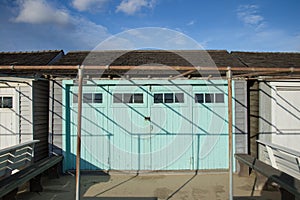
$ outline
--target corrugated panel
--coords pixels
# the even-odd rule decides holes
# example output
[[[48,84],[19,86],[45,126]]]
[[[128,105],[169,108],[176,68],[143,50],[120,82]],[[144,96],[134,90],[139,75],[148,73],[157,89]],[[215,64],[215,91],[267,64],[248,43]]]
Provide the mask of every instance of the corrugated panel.
[[[49,81],[44,81],[38,80],[40,81],[34,81],[33,84],[33,114],[34,112],[33,119],[33,139],[37,139],[41,141],[35,146],[35,161],[41,160],[43,158],[47,157],[49,153],[48,150],[48,134],[49,126],[48,128],[49,118],[49,114],[48,116],[49,110],[48,111],[49,101]]]

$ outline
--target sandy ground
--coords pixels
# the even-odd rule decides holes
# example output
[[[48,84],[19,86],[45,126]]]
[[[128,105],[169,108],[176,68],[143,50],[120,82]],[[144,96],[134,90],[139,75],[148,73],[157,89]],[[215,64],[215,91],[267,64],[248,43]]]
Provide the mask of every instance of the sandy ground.
[[[127,200],[131,199],[135,200],[174,199],[187,200],[191,199],[200,200],[224,200],[228,199],[228,174],[224,172],[217,172],[213,173],[185,174],[139,174],[141,175],[127,174],[97,175],[81,175],[81,199],[88,200]],[[44,191],[40,193],[32,193],[24,191],[19,193],[17,200],[75,200],[75,177],[70,175],[65,175],[57,179],[49,179],[46,177],[43,178]],[[252,191],[255,180],[255,176],[241,177],[235,174],[234,177],[234,199],[243,200],[247,199],[264,200],[268,199],[273,200],[281,199],[280,194],[276,188],[271,191]]]

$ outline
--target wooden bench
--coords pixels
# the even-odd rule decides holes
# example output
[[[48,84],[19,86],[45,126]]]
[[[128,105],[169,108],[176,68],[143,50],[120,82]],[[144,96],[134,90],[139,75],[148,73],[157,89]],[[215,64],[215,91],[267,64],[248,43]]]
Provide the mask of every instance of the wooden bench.
[[[287,147],[286,147],[268,142],[257,140],[257,143],[263,148],[260,148],[262,153],[262,157],[267,161],[267,164],[270,164],[272,167],[284,172],[290,175],[299,179],[300,179],[300,152],[294,150]]]
[[[240,165],[245,165],[251,168],[268,179],[268,181],[273,182],[279,185],[280,186],[281,196],[282,200],[300,199],[300,181],[296,178],[269,165],[259,160],[258,159],[246,154],[235,154],[235,158],[238,160]],[[256,181],[260,183],[265,182],[258,174],[257,178],[259,179]]]
[[[33,164],[34,156],[34,146],[39,140],[35,140],[16,145],[11,147],[0,150],[0,197],[4,200],[14,200],[17,193],[18,188],[28,182],[30,182],[30,191],[41,192],[43,189],[40,182],[41,174],[47,170],[52,168],[57,171],[57,165],[62,161],[63,157],[61,156],[52,156],[41,160]]]

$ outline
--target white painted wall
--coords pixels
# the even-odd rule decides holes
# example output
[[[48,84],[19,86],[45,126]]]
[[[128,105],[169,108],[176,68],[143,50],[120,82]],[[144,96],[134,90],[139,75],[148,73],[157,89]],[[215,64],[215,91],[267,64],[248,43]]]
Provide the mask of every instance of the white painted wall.
[[[274,143],[300,152],[300,147],[299,143],[300,139],[300,82],[271,82],[272,89],[271,94],[274,99],[272,102],[272,109],[271,113],[272,119],[272,124],[275,124],[272,127],[272,142]]]
[[[8,80],[4,81],[0,80],[0,96],[13,97],[13,108],[0,108],[0,149],[27,141],[32,140],[33,136],[32,121],[32,91],[31,80],[18,80],[16,79],[11,82]]]
[[[19,123],[18,122],[18,117],[17,112],[18,114],[17,96],[15,90],[15,88],[11,88],[7,86],[1,87],[0,88],[0,98],[3,97],[12,97],[13,99],[13,107],[11,108],[1,108],[0,106],[0,138],[1,136],[0,143],[0,147],[3,148],[17,144],[19,140],[18,127]]]

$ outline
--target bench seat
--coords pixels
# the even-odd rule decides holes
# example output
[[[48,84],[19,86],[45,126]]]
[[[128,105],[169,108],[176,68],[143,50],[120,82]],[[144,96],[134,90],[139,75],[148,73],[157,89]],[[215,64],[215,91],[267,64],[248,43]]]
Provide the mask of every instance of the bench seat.
[[[45,171],[58,164],[62,161],[63,157],[61,156],[51,156],[51,157],[43,159],[23,169],[16,173],[1,180],[0,181],[0,198],[3,197],[13,191],[14,191],[20,186],[33,179],[41,174]]]
[[[276,183],[281,187],[295,196],[295,197],[300,198],[300,181],[296,178],[277,169],[276,169],[269,165],[247,154],[235,154],[235,158],[242,164],[244,164],[248,166],[257,172],[268,178],[271,181]]]

